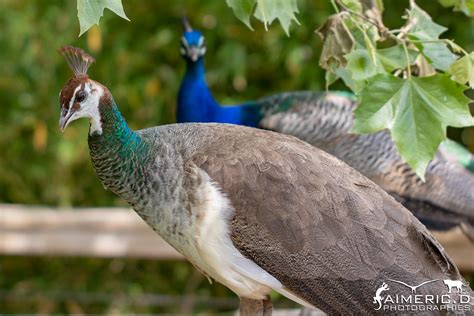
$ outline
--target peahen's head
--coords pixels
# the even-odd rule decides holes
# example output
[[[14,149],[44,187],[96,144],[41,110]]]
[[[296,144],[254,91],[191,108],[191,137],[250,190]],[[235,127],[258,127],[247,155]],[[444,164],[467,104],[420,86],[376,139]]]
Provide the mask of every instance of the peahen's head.
[[[70,46],[64,46],[58,50],[65,58],[75,75],[66,82],[59,95],[60,99],[60,116],[59,125],[61,130],[64,131],[70,122],[84,117],[89,119],[91,123],[91,133],[96,132],[101,133],[100,113],[99,108],[103,106],[111,105],[111,95],[107,88],[101,84],[89,78],[87,71],[89,67],[95,60],[94,58],[81,49]]]
[[[204,37],[201,32],[192,29],[186,17],[183,17],[182,21],[183,25],[183,35],[181,39],[181,45],[180,52],[182,56],[186,59],[190,61],[195,62],[204,56],[205,52],[206,52],[206,48],[204,44]]]

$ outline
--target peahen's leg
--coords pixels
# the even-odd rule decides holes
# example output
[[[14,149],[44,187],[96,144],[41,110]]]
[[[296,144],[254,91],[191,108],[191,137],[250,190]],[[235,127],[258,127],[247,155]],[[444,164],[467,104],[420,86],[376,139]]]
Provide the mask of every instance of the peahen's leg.
[[[240,297],[240,316],[272,316],[272,304],[270,299],[261,300],[257,300],[246,298]]]
[[[270,316],[272,315],[273,307],[271,299],[268,296],[268,298],[262,301],[263,305],[263,316]]]

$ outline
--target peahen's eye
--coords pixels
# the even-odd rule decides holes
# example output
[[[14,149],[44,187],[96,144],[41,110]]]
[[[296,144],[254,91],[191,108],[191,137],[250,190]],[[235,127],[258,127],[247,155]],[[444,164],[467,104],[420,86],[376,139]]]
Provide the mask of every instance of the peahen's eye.
[[[87,97],[87,93],[83,90],[79,91],[76,95],[75,101],[80,103],[84,101],[86,98]]]

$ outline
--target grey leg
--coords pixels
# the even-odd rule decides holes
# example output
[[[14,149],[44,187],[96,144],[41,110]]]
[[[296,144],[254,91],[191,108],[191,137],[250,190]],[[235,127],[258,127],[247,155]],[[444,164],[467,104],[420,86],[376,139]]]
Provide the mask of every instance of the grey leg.
[[[272,304],[270,299],[261,300],[257,300],[246,298],[240,297],[240,316],[272,316]]]
[[[272,315],[273,307],[271,299],[269,297],[261,302],[263,302],[263,316],[270,316]]]

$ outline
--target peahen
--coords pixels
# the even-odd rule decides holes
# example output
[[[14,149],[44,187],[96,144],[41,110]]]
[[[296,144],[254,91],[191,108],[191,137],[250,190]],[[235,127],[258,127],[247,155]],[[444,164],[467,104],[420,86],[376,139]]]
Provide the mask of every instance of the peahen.
[[[448,294],[442,279],[463,280],[458,270],[439,244],[414,216],[379,187],[343,162],[316,148],[291,136],[236,125],[218,124],[175,124],[133,131],[128,127],[107,87],[89,78],[86,71],[94,59],[80,49],[68,46],[60,49],[75,74],[64,86],[60,93],[60,127],[63,131],[74,119],[87,118],[90,122],[88,141],[93,167],[104,186],[127,201],[143,220],[203,273],[228,287],[240,297],[242,315],[271,315],[272,306],[268,295],[271,288],[308,307],[318,307],[330,314],[366,314],[374,312],[373,293],[384,282],[393,279],[412,284],[435,280],[417,290],[417,294],[445,294],[449,300],[458,300],[458,294]],[[389,292],[394,295],[408,292],[406,287],[392,283]],[[472,291],[465,285],[462,292],[469,296]]]
[[[177,122],[209,122],[230,123],[263,128],[295,136],[338,157],[378,184],[404,204],[410,210],[430,229],[439,230],[447,230],[460,225],[468,237],[474,242],[474,176],[458,162],[463,162],[468,166],[474,160],[467,150],[456,151],[448,150],[454,146],[448,143],[443,146],[429,166],[426,175],[426,184],[421,180],[402,159],[398,153],[388,131],[383,131],[370,135],[356,135],[350,133],[353,122],[353,110],[356,104],[352,96],[345,92],[305,92],[283,93],[238,105],[222,106],[214,99],[206,83],[205,77],[204,60],[205,49],[203,36],[199,31],[193,30],[187,20],[183,18],[184,30],[181,40],[181,53],[186,61],[186,71],[179,92],[177,106]]]

